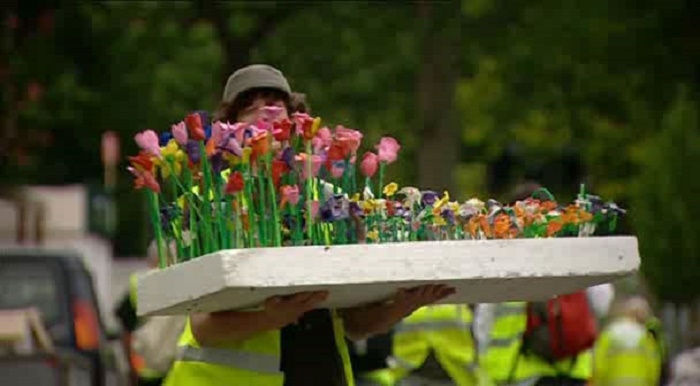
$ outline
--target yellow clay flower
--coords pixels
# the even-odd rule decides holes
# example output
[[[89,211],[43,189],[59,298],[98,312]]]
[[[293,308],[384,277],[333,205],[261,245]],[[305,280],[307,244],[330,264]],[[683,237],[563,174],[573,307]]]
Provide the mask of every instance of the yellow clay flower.
[[[377,241],[379,237],[378,231],[376,229],[368,232],[367,231],[366,238],[372,241]]]
[[[442,226],[447,225],[447,223],[445,219],[441,216],[435,216],[433,219],[434,226],[435,225]]]
[[[170,157],[174,158],[176,154],[179,149],[179,147],[177,143],[174,139],[171,139],[167,144],[166,146],[162,147],[161,148],[161,153],[163,157]]]
[[[252,148],[250,147],[244,147],[242,151],[242,163],[245,164],[249,164],[250,162],[250,157],[252,153]]]
[[[319,117],[317,117],[313,119],[313,122],[311,126],[311,133],[314,137],[318,131],[320,127],[321,122],[321,118]]]
[[[448,202],[449,202],[449,193],[446,191],[445,190],[443,197],[436,201],[434,205],[434,208],[440,208]]]
[[[223,152],[223,158],[227,161],[230,166],[234,166],[240,163],[241,161],[241,157],[239,157],[231,153],[227,152]]]
[[[392,182],[384,187],[383,193],[388,197],[392,197],[397,191],[398,190],[398,186],[396,183]]]

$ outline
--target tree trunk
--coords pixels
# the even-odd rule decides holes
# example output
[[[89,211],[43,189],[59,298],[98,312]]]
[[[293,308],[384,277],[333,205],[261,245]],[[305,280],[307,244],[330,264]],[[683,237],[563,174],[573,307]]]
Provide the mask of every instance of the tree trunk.
[[[455,185],[453,175],[459,160],[460,128],[456,123],[454,100],[456,83],[460,75],[459,63],[461,34],[459,2],[436,3],[424,1],[417,4],[418,22],[423,27],[422,52],[416,82],[416,119],[420,144],[417,150],[418,181],[421,188],[441,191],[446,189],[454,192]]]
[[[251,63],[251,52],[254,47],[275,31],[276,27],[287,19],[311,4],[297,4],[293,7],[282,4],[277,4],[274,9],[257,16],[257,26],[246,37],[237,37],[231,34],[229,27],[228,11],[224,8],[227,4],[210,0],[197,0],[196,5],[197,11],[201,17],[210,21],[215,29],[222,48],[222,66],[220,71],[221,87],[221,92],[229,77],[234,71]]]

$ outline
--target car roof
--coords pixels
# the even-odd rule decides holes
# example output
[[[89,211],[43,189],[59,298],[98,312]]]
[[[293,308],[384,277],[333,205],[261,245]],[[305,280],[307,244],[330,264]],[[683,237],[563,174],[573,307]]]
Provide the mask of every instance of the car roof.
[[[16,260],[37,262],[53,260],[54,261],[59,261],[61,265],[67,266],[71,268],[85,268],[83,260],[79,254],[69,250],[53,249],[30,247],[13,247],[11,248],[4,248],[0,249],[0,262],[10,260]]]

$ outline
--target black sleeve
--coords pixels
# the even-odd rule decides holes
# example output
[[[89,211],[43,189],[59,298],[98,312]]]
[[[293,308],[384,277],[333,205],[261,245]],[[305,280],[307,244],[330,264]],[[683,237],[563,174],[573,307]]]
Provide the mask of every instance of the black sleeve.
[[[128,292],[122,299],[115,310],[115,315],[120,322],[124,331],[133,332],[136,328],[138,324],[138,318],[135,309],[131,303],[130,297]]]

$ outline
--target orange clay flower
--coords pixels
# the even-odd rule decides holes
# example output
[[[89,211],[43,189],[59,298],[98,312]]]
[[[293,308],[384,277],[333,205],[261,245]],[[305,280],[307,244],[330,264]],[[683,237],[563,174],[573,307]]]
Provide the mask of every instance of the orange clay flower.
[[[253,150],[252,154],[252,158],[255,159],[259,157],[263,156],[269,153],[270,149],[270,145],[268,139],[268,132],[263,131],[251,139],[251,145]]]
[[[502,238],[504,239],[509,238],[510,234],[511,221],[510,216],[504,213],[500,213],[502,214],[497,215],[494,221],[494,233],[496,238]]]
[[[551,219],[548,224],[546,230],[546,235],[547,237],[551,237],[553,236],[562,229],[564,224],[560,218],[554,218],[556,219]]]

